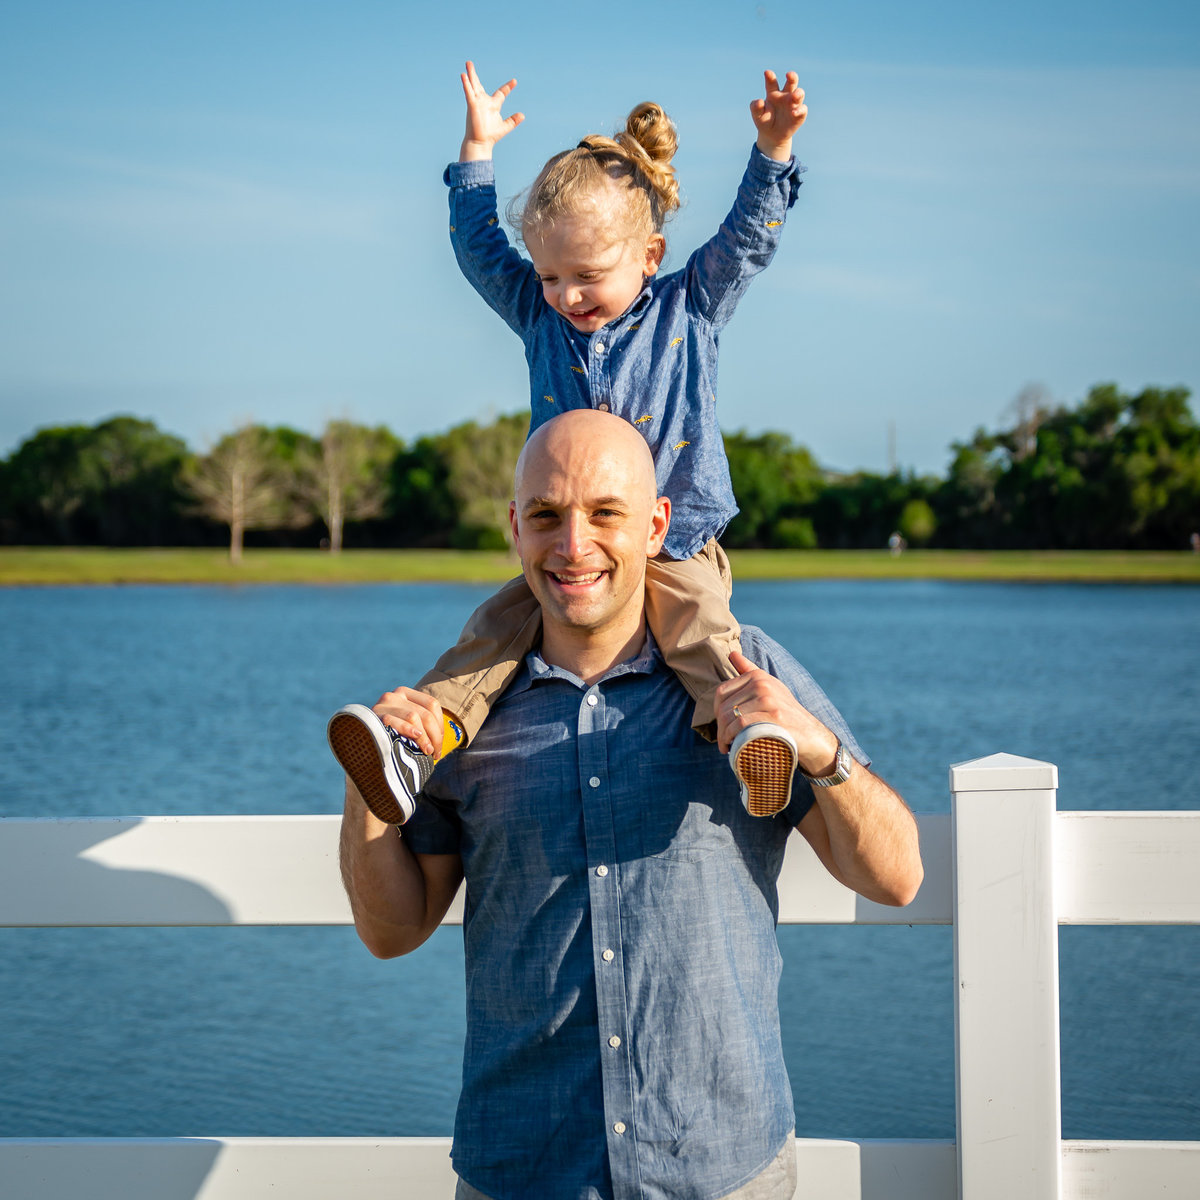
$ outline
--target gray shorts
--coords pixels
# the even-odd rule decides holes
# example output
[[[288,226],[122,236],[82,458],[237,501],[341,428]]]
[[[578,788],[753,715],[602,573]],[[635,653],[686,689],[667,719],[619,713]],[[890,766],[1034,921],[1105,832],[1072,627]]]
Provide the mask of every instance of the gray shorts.
[[[722,1200],[793,1200],[797,1184],[797,1170],[794,1134],[789,1134],[781,1151],[765,1170],[748,1183],[725,1196]],[[477,1190],[460,1178],[455,1193],[455,1200],[491,1200],[485,1194]]]

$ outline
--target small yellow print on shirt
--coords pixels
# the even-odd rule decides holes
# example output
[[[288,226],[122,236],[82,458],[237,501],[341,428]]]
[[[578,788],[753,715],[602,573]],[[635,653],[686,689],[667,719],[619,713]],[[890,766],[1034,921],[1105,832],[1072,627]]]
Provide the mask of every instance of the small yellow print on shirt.
[[[449,231],[452,233],[456,232],[456,226],[450,224]]]
[[[640,323],[637,323],[629,326],[629,330],[632,331],[640,329]]]
[[[544,401],[548,402],[552,404],[556,403],[556,402],[553,396],[547,394],[543,396]]]
[[[681,449],[690,445],[690,441],[685,440],[677,443],[673,446],[673,450],[677,451]]]
[[[684,339],[681,337],[677,337],[669,344],[672,349],[682,343]]]
[[[771,228],[775,228],[781,226],[784,222],[781,220],[774,220],[766,222],[766,227]]]
[[[497,217],[493,217],[488,219],[487,224],[489,226],[495,225],[497,222]]]
[[[638,418],[633,422],[636,426],[652,420],[653,418],[651,414],[647,414]]]
[[[571,365],[570,369],[575,372],[582,374],[586,374],[586,371],[582,368],[576,365]]]

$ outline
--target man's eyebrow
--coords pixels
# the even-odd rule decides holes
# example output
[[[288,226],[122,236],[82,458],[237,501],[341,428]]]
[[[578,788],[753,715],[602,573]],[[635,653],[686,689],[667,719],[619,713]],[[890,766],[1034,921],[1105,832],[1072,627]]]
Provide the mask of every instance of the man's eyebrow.
[[[628,503],[623,497],[616,495],[608,495],[587,500],[588,509],[609,508],[626,508]],[[527,512],[540,507],[555,509],[559,507],[560,503],[548,498],[536,496],[526,500],[521,510]]]

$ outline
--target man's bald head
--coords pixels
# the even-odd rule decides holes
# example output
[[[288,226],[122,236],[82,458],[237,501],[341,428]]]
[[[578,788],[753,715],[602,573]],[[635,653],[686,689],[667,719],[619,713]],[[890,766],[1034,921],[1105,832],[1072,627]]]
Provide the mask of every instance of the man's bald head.
[[[526,478],[532,471],[542,473],[555,466],[567,471],[586,465],[591,469],[625,478],[653,502],[657,496],[653,457],[644,439],[629,422],[612,414],[591,409],[576,409],[565,412],[540,426],[528,439],[519,456],[514,473],[514,491],[520,512],[520,498]]]

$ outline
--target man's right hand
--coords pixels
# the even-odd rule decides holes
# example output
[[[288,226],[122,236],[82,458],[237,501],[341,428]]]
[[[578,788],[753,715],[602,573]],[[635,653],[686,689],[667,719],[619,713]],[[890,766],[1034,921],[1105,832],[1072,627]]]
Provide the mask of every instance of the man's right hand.
[[[490,94],[480,82],[473,63],[468,60],[465,65],[466,69],[460,76],[467,107],[465,132],[460,151],[460,162],[491,159],[494,145],[524,121],[524,114],[519,112],[504,118],[501,114],[502,105],[517,84],[514,77]]]
[[[416,742],[422,752],[436,759],[440,757],[443,743],[444,729],[442,710],[437,701],[430,695],[412,688],[402,686],[384,694],[372,708],[383,723]]]

